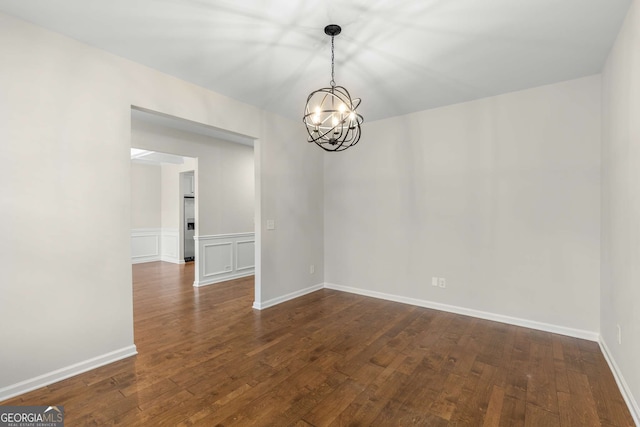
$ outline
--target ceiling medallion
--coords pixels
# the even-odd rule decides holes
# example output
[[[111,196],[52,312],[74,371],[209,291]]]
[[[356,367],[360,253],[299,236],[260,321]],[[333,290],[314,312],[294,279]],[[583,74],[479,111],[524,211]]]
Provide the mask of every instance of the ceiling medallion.
[[[334,79],[334,37],[341,33],[341,26],[333,24],[325,27],[324,32],[331,37],[331,76],[330,87],[321,88],[313,92],[308,96],[303,119],[309,136],[307,142],[313,142],[326,151],[342,151],[354,145],[360,140],[363,117],[356,110],[361,102],[359,98],[352,99],[347,89],[342,86],[337,86]]]

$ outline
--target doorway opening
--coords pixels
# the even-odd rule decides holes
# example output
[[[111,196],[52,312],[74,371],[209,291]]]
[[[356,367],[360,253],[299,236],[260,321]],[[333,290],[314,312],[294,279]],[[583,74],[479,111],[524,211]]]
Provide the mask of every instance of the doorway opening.
[[[131,191],[132,225],[131,235],[132,247],[132,264],[157,261],[162,261],[177,264],[183,264],[187,261],[195,261],[193,240],[197,230],[197,211],[195,204],[197,197],[197,189],[195,182],[197,171],[198,159],[179,155],[132,147],[131,152]]]
[[[177,189],[179,201],[176,260],[180,263],[189,263],[193,260],[194,286],[199,287],[237,278],[254,276],[254,301],[260,299],[260,230],[254,226],[260,223],[258,144],[254,138],[149,110],[131,106],[131,146],[164,155],[172,155],[193,160],[193,167],[180,168]]]

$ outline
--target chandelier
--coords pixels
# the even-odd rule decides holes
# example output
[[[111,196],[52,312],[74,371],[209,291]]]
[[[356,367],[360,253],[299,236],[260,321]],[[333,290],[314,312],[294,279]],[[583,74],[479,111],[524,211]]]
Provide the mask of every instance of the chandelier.
[[[356,110],[362,100],[357,98],[352,99],[347,89],[342,86],[337,86],[334,79],[334,37],[341,33],[341,26],[333,24],[325,27],[324,32],[331,37],[331,76],[330,87],[321,88],[313,92],[308,96],[303,119],[308,133],[308,142],[313,142],[326,151],[342,151],[354,145],[359,141],[361,134],[362,115],[358,114]]]

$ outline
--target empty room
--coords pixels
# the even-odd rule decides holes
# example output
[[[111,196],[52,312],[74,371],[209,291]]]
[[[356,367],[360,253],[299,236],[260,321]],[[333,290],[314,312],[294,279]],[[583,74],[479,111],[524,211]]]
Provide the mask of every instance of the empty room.
[[[0,425],[386,426],[635,426],[640,419],[640,0],[490,0],[330,1],[114,0],[0,0],[0,217]]]

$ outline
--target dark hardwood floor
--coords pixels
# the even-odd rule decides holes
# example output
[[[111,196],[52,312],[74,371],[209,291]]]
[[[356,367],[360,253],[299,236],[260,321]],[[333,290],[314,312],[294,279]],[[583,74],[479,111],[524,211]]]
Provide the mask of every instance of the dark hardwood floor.
[[[296,426],[344,425],[349,426],[463,425],[476,426],[633,426],[633,421],[597,344],[579,339],[330,290],[322,290],[262,311],[252,310],[253,278],[193,289],[193,265],[182,266],[157,262],[133,266],[135,339],[140,354],[1,403],[5,405],[65,405],[67,426],[105,425],[146,426],[182,425],[223,426],[237,425]]]

